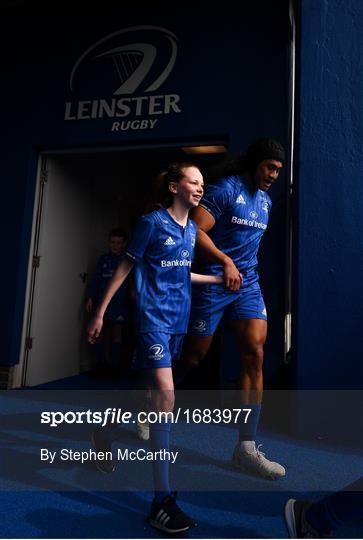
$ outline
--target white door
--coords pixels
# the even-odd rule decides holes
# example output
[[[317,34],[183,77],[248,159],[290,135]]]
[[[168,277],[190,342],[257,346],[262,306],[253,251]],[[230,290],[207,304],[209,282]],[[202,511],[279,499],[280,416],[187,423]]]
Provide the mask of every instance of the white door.
[[[28,352],[25,367],[25,385],[31,386],[78,374],[80,366],[80,353],[84,337],[83,308],[85,283],[82,278],[87,271],[88,257],[88,242],[91,214],[90,191],[87,176],[80,170],[78,174],[72,159],[52,156],[46,159],[47,179],[44,185],[44,192],[38,246],[39,264],[36,273],[29,332],[33,344]]]

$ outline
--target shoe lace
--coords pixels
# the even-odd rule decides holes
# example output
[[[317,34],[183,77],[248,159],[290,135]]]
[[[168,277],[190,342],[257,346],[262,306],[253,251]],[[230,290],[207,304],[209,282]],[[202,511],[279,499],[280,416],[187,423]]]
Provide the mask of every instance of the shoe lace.
[[[171,492],[167,495],[166,500],[170,500],[174,502],[175,502],[177,497],[177,491],[173,491]]]
[[[260,444],[259,444],[256,449],[256,452],[259,459],[263,459],[264,457],[266,460],[266,456],[264,452],[260,451],[260,448],[264,445]]]

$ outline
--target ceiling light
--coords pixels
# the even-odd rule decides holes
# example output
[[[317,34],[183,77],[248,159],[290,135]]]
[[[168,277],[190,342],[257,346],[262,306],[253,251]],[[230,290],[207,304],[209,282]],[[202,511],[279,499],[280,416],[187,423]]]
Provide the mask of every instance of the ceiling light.
[[[227,152],[226,146],[222,145],[209,145],[207,146],[196,146],[182,147],[183,152],[187,154],[206,154],[223,153]]]

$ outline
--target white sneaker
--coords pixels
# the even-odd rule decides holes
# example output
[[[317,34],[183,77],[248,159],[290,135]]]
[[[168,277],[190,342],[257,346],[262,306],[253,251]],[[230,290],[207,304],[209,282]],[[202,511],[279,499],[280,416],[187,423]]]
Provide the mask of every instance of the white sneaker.
[[[277,463],[269,460],[266,458],[264,453],[258,449],[263,445],[260,445],[251,452],[243,451],[239,443],[234,450],[232,460],[234,467],[238,468],[239,470],[269,479],[276,479],[285,476],[286,472],[284,467]]]
[[[136,425],[137,434],[138,438],[144,441],[148,441],[150,437],[149,421],[143,422],[139,422],[141,421],[137,420]]]

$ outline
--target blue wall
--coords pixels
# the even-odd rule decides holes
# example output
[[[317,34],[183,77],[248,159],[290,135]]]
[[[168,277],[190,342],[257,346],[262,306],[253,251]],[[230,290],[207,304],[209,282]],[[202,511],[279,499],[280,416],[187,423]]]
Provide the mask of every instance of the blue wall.
[[[83,16],[59,12],[52,6],[22,15],[15,10],[4,12],[3,50],[2,121],[2,197],[1,212],[2,248],[5,259],[1,269],[1,281],[6,284],[0,303],[1,364],[18,361],[37,156],[39,148],[67,148],[86,145],[121,144],[174,140],[226,137],[232,150],[244,148],[252,138],[269,134],[286,142],[287,124],[286,3],[254,2],[239,19],[227,8],[226,13],[197,11],[187,17],[177,16],[158,4],[133,12],[88,8]],[[360,22],[363,16],[363,4],[354,0],[305,0],[300,3],[298,44],[294,224],[294,294],[293,349],[294,385],[301,388],[361,388],[363,377],[360,340],[362,323],[363,289],[361,282],[363,265],[362,218],[363,198],[362,175],[363,105],[363,73]],[[160,121],[157,130],[111,134],[108,120],[64,122],[64,103],[69,99],[85,99],[69,90],[70,71],[82,52],[106,34],[137,24],[164,26],[179,37],[179,51],[174,71],[162,87],[161,94],[176,93],[181,96],[182,113]],[[273,229],[269,244],[278,247],[283,223]],[[284,200],[284,189],[274,193],[276,202]]]
[[[161,142],[226,139],[232,151],[245,149],[251,140],[263,136],[273,136],[286,144],[288,108],[287,83],[287,2],[283,1],[277,6],[266,0],[261,0],[244,6],[244,14],[238,18],[232,4],[222,14],[220,6],[215,11],[209,6],[207,11],[203,5],[185,13],[165,2],[139,2],[132,7],[118,7],[117,3],[101,3],[77,2],[76,13],[58,3],[35,3],[32,8],[2,10],[3,29],[2,37],[4,83],[1,88],[2,126],[1,140],[2,156],[1,162],[2,194],[1,213],[2,249],[6,259],[0,270],[1,281],[6,284],[0,304],[0,337],[1,349],[0,364],[13,364],[18,361],[25,296],[25,288],[38,153],[42,149],[62,149]],[[154,129],[139,131],[111,132],[112,119],[65,121],[65,102],[93,99],[112,99],[116,81],[109,78],[109,72],[89,56],[78,71],[73,91],[69,85],[72,68],[83,53],[104,36],[136,25],[154,25],[166,28],[178,37],[178,53],[175,66],[167,80],[154,94],[179,94],[181,113],[160,116]],[[284,275],[284,224],[277,221],[278,232],[272,227],[271,244],[283,255],[274,271],[276,276]],[[282,181],[273,194],[276,200],[285,201],[285,188]],[[160,42],[160,35],[156,44],[161,54],[160,62],[165,61],[166,42]],[[284,298],[278,307],[279,336],[283,319]],[[135,95],[144,96],[145,87],[140,86]],[[108,49],[117,43],[108,41]],[[134,35],[135,42],[142,39]]]
[[[296,129],[297,133],[296,176],[294,279],[295,286],[294,329],[294,351],[295,385],[300,388],[362,388],[363,376],[362,347],[361,340],[363,317],[363,289],[362,285],[363,263],[363,184],[362,180],[363,164],[363,70],[362,37],[363,3],[352,0],[305,0],[301,3],[297,90],[298,94]]]

